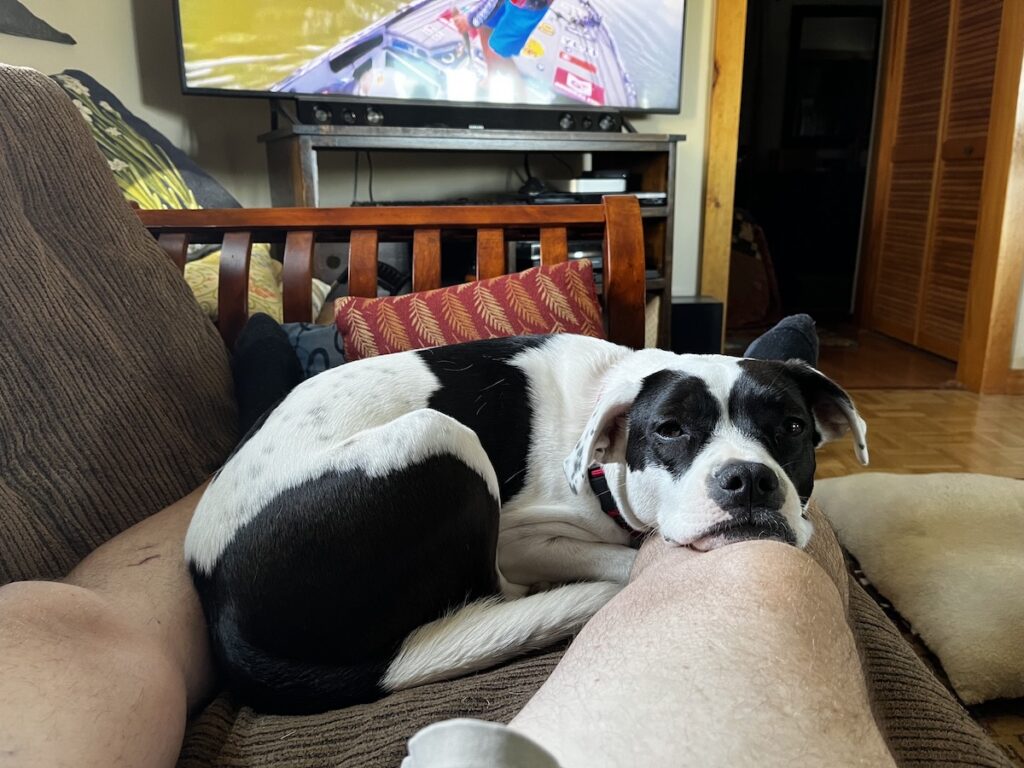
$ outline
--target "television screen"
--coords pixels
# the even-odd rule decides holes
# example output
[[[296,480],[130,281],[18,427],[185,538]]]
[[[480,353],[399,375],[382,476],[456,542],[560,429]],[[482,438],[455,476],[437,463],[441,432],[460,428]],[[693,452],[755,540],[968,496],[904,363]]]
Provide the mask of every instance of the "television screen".
[[[184,84],[188,91],[228,91],[255,94],[331,95],[372,100],[406,100],[488,105],[579,106],[630,111],[677,111],[679,98],[685,0],[288,0],[177,0]]]

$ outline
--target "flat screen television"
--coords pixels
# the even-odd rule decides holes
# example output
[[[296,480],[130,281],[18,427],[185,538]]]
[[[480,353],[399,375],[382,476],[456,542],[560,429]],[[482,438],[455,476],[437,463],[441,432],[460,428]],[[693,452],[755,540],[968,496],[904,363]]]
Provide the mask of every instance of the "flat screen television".
[[[185,92],[318,99],[333,97],[345,101],[518,108],[585,109],[634,113],[679,111],[685,0],[269,0],[177,0],[177,20]]]

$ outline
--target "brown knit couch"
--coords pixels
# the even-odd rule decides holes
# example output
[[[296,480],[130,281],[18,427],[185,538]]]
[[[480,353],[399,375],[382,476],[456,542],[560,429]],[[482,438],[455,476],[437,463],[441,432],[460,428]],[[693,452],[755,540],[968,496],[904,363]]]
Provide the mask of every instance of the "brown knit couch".
[[[237,438],[227,355],[218,333],[202,314],[177,270],[127,207],[76,109],[49,79],[29,71],[0,67],[0,406],[0,584],[19,579],[58,578],[100,543],[191,491],[224,460]],[[193,717],[180,758],[182,766],[397,766],[407,738],[424,724],[463,715],[507,722],[539,686],[560,658],[561,649],[553,649],[473,677],[398,693],[374,704],[307,717],[261,716],[221,695]],[[858,639],[881,725],[901,766],[1003,766],[1008,764],[984,734],[919,661],[875,603],[841,571],[841,586],[848,587],[851,623]]]

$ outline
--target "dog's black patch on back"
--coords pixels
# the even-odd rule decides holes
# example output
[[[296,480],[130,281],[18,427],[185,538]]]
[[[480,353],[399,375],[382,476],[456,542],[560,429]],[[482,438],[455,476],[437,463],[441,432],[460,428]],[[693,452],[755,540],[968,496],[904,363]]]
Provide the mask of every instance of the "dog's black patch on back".
[[[775,361],[741,360],[737,362],[743,372],[733,386],[729,396],[729,418],[740,431],[763,445],[791,479],[801,499],[806,500],[812,492],[816,466],[815,449],[820,440],[808,400],[790,364]],[[801,435],[790,435],[786,429],[786,421],[793,418],[798,419],[806,426]]]
[[[506,501],[522,490],[526,481],[528,456],[531,440],[533,411],[527,379],[522,370],[507,362],[524,351],[544,345],[551,336],[526,336],[479,341],[425,350],[417,353],[439,380],[441,386],[430,398],[428,406],[461,422],[476,433],[497,474],[502,502]]]
[[[323,711],[375,699],[382,695],[381,681],[403,640],[414,629],[465,603],[499,592],[496,558],[499,508],[482,477],[452,455],[439,455],[389,473],[386,479],[371,477],[361,470],[332,471],[287,490],[268,501],[257,516],[237,530],[209,577],[192,569],[210,631],[214,655],[230,686],[247,703],[265,711],[297,713]]]
[[[646,377],[629,413],[626,458],[630,470],[639,471],[651,465],[664,466],[676,479],[683,475],[709,440],[721,416],[721,407],[702,379],[671,370],[663,370]],[[683,435],[668,439],[657,433],[658,427],[667,422],[677,422]]]

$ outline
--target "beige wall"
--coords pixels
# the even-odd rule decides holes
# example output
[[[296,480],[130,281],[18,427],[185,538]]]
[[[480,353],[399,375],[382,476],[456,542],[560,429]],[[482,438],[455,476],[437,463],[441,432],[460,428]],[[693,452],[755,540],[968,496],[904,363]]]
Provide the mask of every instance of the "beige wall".
[[[50,75],[65,69],[80,69],[89,73],[121,98],[122,102],[187,152],[246,205],[263,205],[270,202],[262,147],[256,144],[255,135],[267,127],[267,107],[262,100],[184,98],[180,93],[170,0],[27,0],[28,8],[77,40],[77,45],[70,46],[0,35],[0,62],[33,67]]]
[[[70,46],[0,35],[0,62],[37,68],[49,75],[68,68],[86,71],[120,97],[124,103],[188,153],[246,206],[270,205],[263,148],[254,139],[268,127],[268,107],[264,100],[187,96],[180,93],[170,0],[31,0],[27,3],[34,12],[75,37],[79,44]],[[703,174],[711,52],[712,0],[688,0],[682,109],[679,115],[657,115],[635,121],[637,129],[686,134],[677,169],[674,292],[683,295],[696,293],[703,189]],[[375,155],[375,195],[377,199],[433,199],[515,188],[519,183],[513,171],[521,160],[518,156],[459,157]],[[348,205],[353,199],[352,157],[346,154],[323,155],[320,163],[323,205]],[[364,162],[358,197],[364,200],[367,194]],[[541,164],[534,172],[542,176],[545,167]]]
[[[679,145],[679,157],[677,165],[675,240],[673,291],[674,295],[695,295],[698,291],[700,250],[702,241],[702,220],[704,204],[706,143],[713,49],[714,0],[687,0],[682,93],[682,107],[679,114],[655,115],[634,121],[638,130],[682,134],[686,135],[687,141]]]

